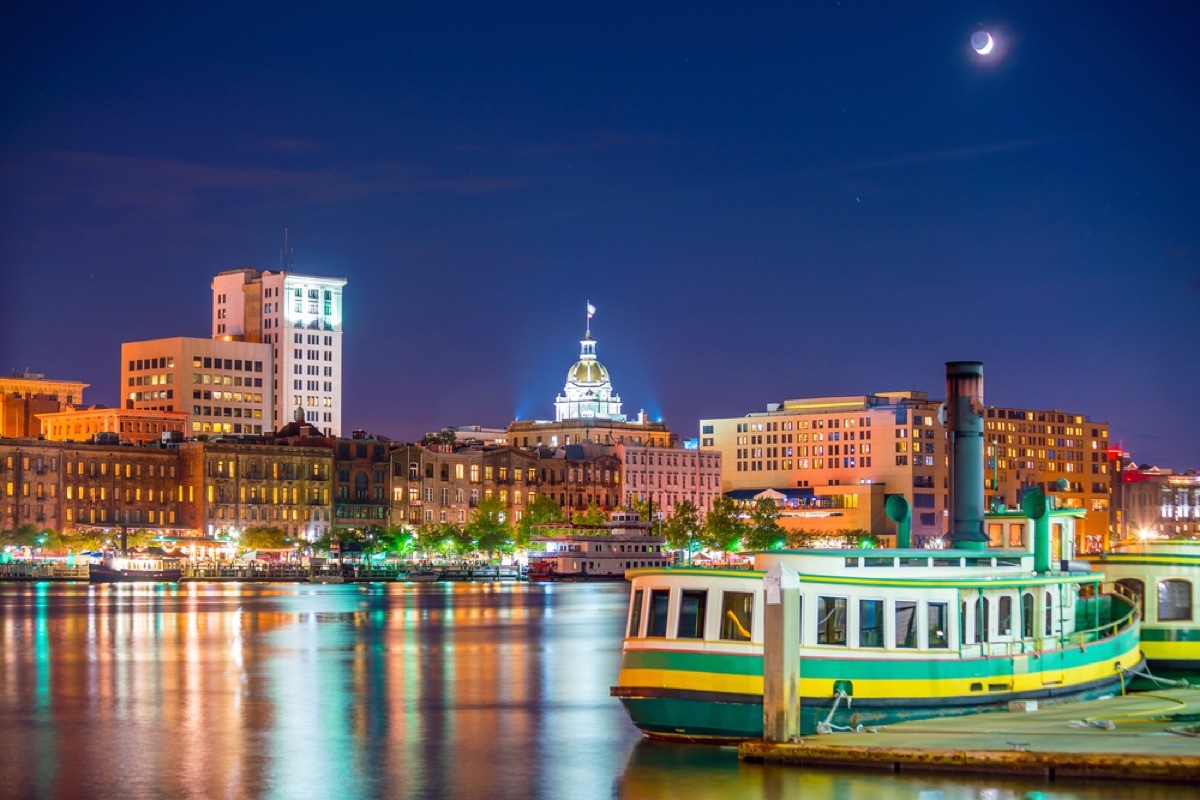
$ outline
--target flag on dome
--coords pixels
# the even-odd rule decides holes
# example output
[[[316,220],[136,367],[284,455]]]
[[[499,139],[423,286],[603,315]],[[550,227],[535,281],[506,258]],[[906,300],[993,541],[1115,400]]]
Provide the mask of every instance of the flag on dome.
[[[589,320],[595,316],[596,310],[595,306],[589,303],[587,305],[587,317]]]

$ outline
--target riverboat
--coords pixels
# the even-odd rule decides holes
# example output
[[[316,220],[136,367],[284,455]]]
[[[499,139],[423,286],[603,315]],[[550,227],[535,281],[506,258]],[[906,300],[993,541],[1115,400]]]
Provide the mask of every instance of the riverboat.
[[[652,532],[650,524],[639,520],[635,513],[614,512],[611,520],[601,525],[586,525],[544,526],[532,538],[528,576],[530,581],[624,581],[627,570],[645,567],[664,567],[675,563],[675,556],[665,545],[665,540]]]
[[[90,583],[143,582],[178,582],[182,576],[182,570],[177,560],[160,558],[115,556],[91,562],[88,571],[88,579]]]
[[[1110,552],[1085,558],[1138,602],[1142,614],[1141,646],[1151,672],[1165,676],[1200,675],[1200,598],[1197,594],[1197,585],[1200,581],[1200,540],[1145,539],[1117,544]]]
[[[765,602],[780,603],[765,588],[767,574],[798,576],[798,616],[786,618],[786,636],[775,630],[770,646],[778,648],[796,632],[799,654],[785,653],[787,663],[798,661],[799,733],[804,735],[1006,708],[1013,702],[1083,700],[1123,691],[1128,678],[1145,666],[1139,649],[1140,621],[1135,601],[1104,586],[1105,576],[1082,562],[1052,558],[1074,551],[1076,513],[1053,509],[1041,487],[1030,487],[1022,498],[1021,547],[991,548],[984,528],[982,363],[948,362],[947,399],[941,417],[951,436],[950,528],[949,549],[910,548],[911,509],[902,494],[888,497],[886,515],[897,523],[896,550],[778,550],[753,553],[753,569],[652,568],[630,570],[631,595],[617,685],[611,689],[638,728],[654,738],[715,742],[760,738],[764,735]],[[790,685],[795,676],[772,675]]]

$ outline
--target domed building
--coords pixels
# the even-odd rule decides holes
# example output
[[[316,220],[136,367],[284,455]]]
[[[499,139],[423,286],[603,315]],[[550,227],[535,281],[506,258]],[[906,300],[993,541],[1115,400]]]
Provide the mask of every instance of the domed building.
[[[624,422],[626,418],[621,413],[621,399],[613,390],[608,370],[596,357],[596,343],[589,329],[581,343],[580,358],[568,371],[563,393],[555,397],[556,421],[575,419],[601,419]]]
[[[635,420],[630,420],[621,412],[622,400],[614,390],[608,369],[596,356],[596,341],[591,334],[590,323],[580,344],[580,356],[568,370],[563,390],[555,399],[555,420],[522,420],[511,423],[507,428],[508,444],[520,448],[558,447],[581,444],[618,445],[624,442],[650,446],[668,446],[675,440],[665,423],[648,421],[644,412],[639,412]]]

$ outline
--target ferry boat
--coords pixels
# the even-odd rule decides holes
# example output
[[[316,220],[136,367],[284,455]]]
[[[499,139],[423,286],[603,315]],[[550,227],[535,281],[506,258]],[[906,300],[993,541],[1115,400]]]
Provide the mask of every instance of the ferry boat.
[[[89,563],[88,577],[89,583],[142,582],[178,582],[182,576],[182,570],[177,560],[160,558],[116,556]]]
[[[1197,586],[1200,582],[1200,540],[1147,539],[1117,544],[1110,552],[1086,558],[1138,602],[1142,615],[1141,644],[1150,672],[1158,674],[1200,674],[1200,599],[1197,595]]]
[[[1058,553],[1073,553],[1075,515],[1058,513],[1051,529],[1051,509],[1040,489],[1026,491],[1023,548],[990,549],[984,528],[982,363],[948,362],[945,425],[951,429],[951,548],[942,550],[909,548],[911,511],[902,495],[889,498],[887,514],[898,523],[895,550],[787,550],[753,553],[753,569],[652,568],[630,570],[631,596],[617,685],[611,688],[639,729],[654,738],[715,742],[760,738],[764,735],[764,579],[772,569],[798,575],[798,618],[786,624],[798,626],[800,715],[797,726],[801,735],[1006,708],[1013,701],[1062,701],[1088,699],[1122,691],[1128,676],[1143,668],[1138,608],[1130,598],[1104,590],[1104,575],[1077,561],[1052,561],[1051,530],[1059,534]]]

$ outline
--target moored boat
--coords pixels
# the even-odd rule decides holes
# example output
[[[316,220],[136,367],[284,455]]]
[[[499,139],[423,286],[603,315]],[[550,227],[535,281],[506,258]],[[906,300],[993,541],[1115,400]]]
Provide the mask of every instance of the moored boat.
[[[434,582],[441,579],[441,572],[430,569],[419,569],[417,570],[410,570],[407,574],[404,580],[408,582]]]
[[[774,551],[755,555],[755,570],[718,570],[693,568],[631,570],[632,592],[618,685],[613,688],[637,726],[652,737],[720,741],[762,737],[764,575],[776,563],[784,563],[800,574],[800,733],[1000,709],[1012,701],[1085,699],[1121,691],[1123,678],[1140,666],[1138,618],[1133,604],[1118,595],[1099,593],[1102,574],[1085,572],[1032,575],[1031,554],[958,550],[835,551]]]
[[[182,576],[182,570],[177,560],[162,558],[117,556],[94,561],[89,564],[88,579],[91,583],[141,582],[178,582]]]
[[[1183,540],[1146,539],[1117,544],[1111,552],[1085,558],[1137,601],[1142,614],[1141,631],[1142,650],[1152,674],[1200,676],[1200,599],[1197,595],[1197,585],[1200,581],[1200,540]]]
[[[1022,528],[1016,549],[991,549],[984,528],[983,480],[982,365],[977,362],[948,362],[944,417],[951,444],[951,549],[909,548],[910,507],[902,495],[888,497],[887,513],[897,524],[897,550],[783,550],[754,553],[752,570],[681,568],[630,569],[632,588],[617,686],[611,687],[638,728],[651,737],[700,741],[733,741],[764,736],[764,656],[798,633],[798,650],[784,652],[791,674],[771,673],[776,683],[799,687],[799,735],[1002,709],[1015,701],[1063,701],[1087,699],[1121,691],[1130,675],[1142,669],[1139,616],[1134,600],[1105,586],[1105,576],[1080,562],[1054,558],[1055,553],[1073,553],[1077,512],[1054,509],[1041,488],[1031,487],[1022,499],[1022,512],[1007,521]],[[798,576],[795,607],[766,591],[767,574]],[[764,622],[767,601],[790,612],[768,643]]]

